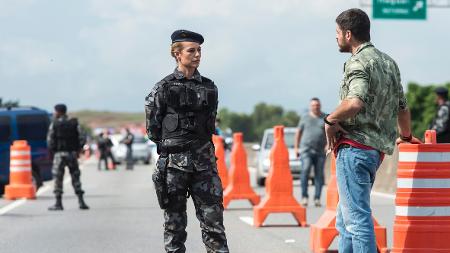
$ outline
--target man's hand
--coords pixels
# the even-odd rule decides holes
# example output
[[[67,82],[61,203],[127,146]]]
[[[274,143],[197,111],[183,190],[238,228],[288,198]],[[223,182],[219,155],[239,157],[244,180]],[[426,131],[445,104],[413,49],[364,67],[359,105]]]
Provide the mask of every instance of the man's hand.
[[[300,155],[299,151],[297,147],[294,148],[294,153],[296,156],[297,159],[298,157],[299,159]]]
[[[409,142],[407,141],[402,140],[399,136],[399,138],[397,138],[396,143],[398,145],[402,143],[418,144],[422,144],[422,141],[419,139],[413,136],[412,135],[412,139]]]
[[[328,145],[329,149],[333,149],[338,140],[337,135],[339,132],[343,133],[347,133],[340,125],[340,124],[336,122],[332,125],[325,124],[325,131],[327,139],[327,147]]]

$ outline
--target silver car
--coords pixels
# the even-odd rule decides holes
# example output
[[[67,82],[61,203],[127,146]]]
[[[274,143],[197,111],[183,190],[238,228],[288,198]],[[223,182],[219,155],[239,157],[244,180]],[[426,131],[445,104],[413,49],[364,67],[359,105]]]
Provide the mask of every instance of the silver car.
[[[149,164],[152,158],[152,149],[148,142],[144,136],[135,135],[134,140],[132,146],[132,156],[135,161],[141,161],[145,164]],[[127,149],[126,145],[120,142],[124,137],[123,135],[118,134],[112,135],[110,137],[114,145],[112,148],[112,152],[115,159],[118,163],[123,162],[126,158],[126,153]]]
[[[272,128],[265,130],[260,146],[256,145],[253,149],[259,151],[257,158],[256,183],[260,186],[265,186],[265,180],[268,174],[270,167],[270,151],[272,147],[274,140],[274,136]],[[286,145],[288,149],[289,155],[289,163],[292,175],[294,179],[298,179],[300,176],[301,164],[300,160],[296,155],[294,151],[294,147],[295,135],[297,128],[293,127],[285,127],[284,130],[284,137]]]

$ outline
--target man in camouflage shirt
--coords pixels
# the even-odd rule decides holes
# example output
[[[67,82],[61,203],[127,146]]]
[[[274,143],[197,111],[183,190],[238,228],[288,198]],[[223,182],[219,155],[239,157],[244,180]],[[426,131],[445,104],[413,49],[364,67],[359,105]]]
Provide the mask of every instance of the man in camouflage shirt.
[[[185,245],[187,220],[186,206],[188,195],[192,197],[202,232],[202,239],[208,253],[229,252],[223,222],[223,189],[216,165],[215,151],[212,142],[212,135],[215,129],[215,120],[217,112],[217,88],[211,80],[201,75],[197,69],[200,63],[201,49],[203,38],[200,34],[185,30],[177,30],[172,35],[171,53],[178,65],[174,72],[156,84],[146,99],[146,114],[147,132],[150,139],[156,143],[160,155],[153,176],[156,191],[161,208],[164,209],[164,240],[166,252],[177,253],[182,253],[186,251]]]
[[[439,87],[435,89],[436,97],[436,103],[438,106],[435,118],[434,118],[430,128],[436,131],[436,138],[438,143],[450,143],[450,132],[449,117],[450,103],[448,100],[448,92],[447,88],[443,87]]]
[[[368,253],[377,253],[372,217],[370,206],[370,192],[374,182],[376,172],[385,154],[392,154],[398,133],[397,125],[400,131],[400,136],[397,142],[418,142],[411,134],[410,123],[410,115],[402,88],[399,69],[393,59],[376,49],[370,42],[370,21],[366,13],[359,9],[350,9],[341,13],[336,19],[337,26],[336,37],[340,52],[348,52],[353,54],[344,66],[344,74],[340,89],[340,103],[336,110],[323,119],[326,124],[325,129],[329,146],[337,154],[336,168],[339,198],[337,213],[336,227],[339,232],[339,252]]]

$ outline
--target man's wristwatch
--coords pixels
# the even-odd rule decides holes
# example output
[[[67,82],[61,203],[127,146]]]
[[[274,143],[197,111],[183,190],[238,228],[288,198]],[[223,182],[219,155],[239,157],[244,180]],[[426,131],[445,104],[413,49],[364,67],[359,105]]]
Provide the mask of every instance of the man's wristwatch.
[[[400,138],[402,141],[409,142],[412,140],[412,134],[410,134],[410,135],[406,137],[401,135],[400,134]]]
[[[329,115],[328,113],[324,118],[324,120],[325,124],[326,124],[330,126],[336,125],[334,124],[336,123],[329,122],[327,119],[327,118]]]

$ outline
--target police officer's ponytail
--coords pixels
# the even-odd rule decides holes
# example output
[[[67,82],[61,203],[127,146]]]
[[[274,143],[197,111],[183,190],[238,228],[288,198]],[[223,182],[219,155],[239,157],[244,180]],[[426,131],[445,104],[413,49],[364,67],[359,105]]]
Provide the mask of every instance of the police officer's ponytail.
[[[171,44],[171,55],[174,59],[175,57],[176,62],[178,63],[177,59],[176,58],[175,52],[179,52],[181,51],[183,47],[181,42],[176,42]]]

